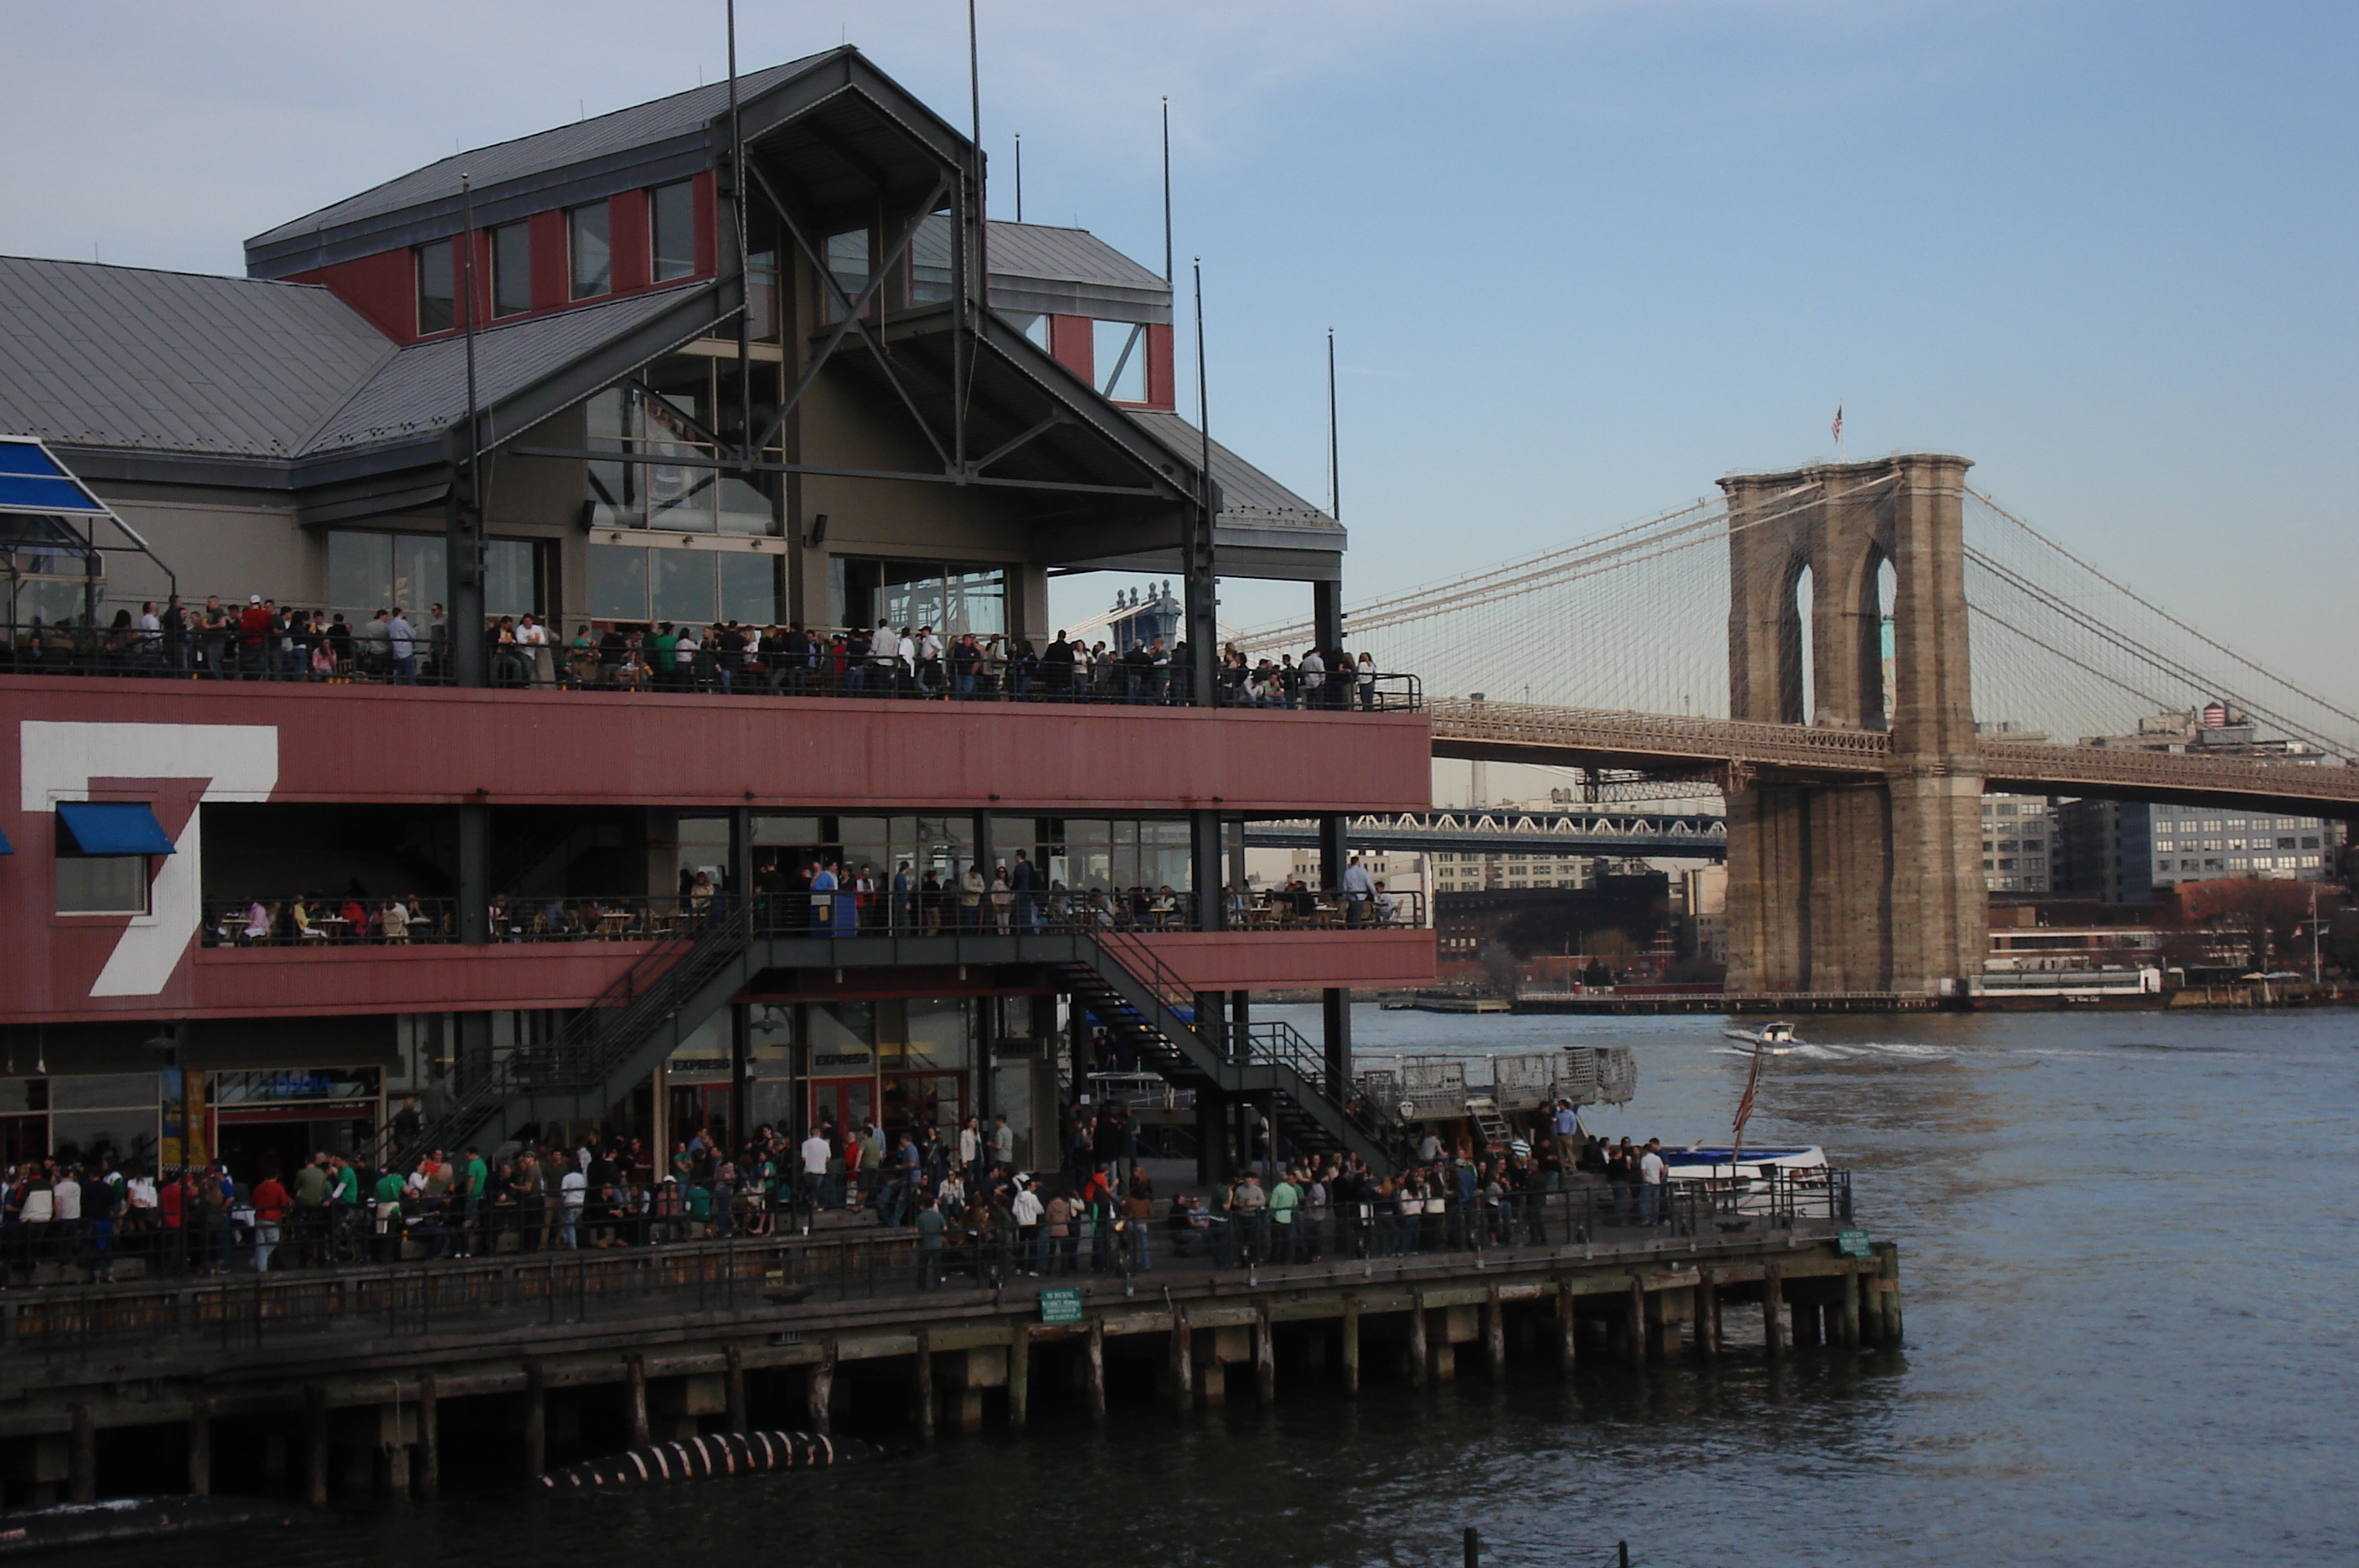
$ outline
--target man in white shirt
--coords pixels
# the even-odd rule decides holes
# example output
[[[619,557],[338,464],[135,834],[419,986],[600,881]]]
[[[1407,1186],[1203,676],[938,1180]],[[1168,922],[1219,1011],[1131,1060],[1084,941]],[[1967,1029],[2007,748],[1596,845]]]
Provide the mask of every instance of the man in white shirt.
[[[829,1140],[815,1127],[799,1147],[804,1192],[807,1199],[814,1207],[819,1206],[823,1191],[832,1150]]]
[[[1580,1125],[1577,1112],[1569,1099],[1560,1099],[1552,1122],[1552,1132],[1557,1154],[1562,1169],[1568,1174],[1578,1166]]]
[[[1658,1140],[1650,1138],[1639,1161],[1641,1188],[1639,1210],[1641,1224],[1649,1225],[1668,1222],[1669,1217],[1664,1200],[1667,1194],[1668,1165],[1662,1156]]]
[[[588,1181],[586,1171],[578,1166],[566,1171],[560,1183],[561,1205],[560,1245],[569,1250],[578,1247],[577,1227],[586,1203]]]
[[[1353,857],[1342,876],[1342,889],[1346,900],[1346,921],[1348,925],[1359,925],[1366,919],[1375,891],[1373,878],[1358,858]]]
[[[896,666],[899,661],[900,637],[886,620],[881,617],[870,636],[871,661],[876,672],[876,679],[889,689]]]
[[[392,666],[392,682],[397,684],[416,684],[417,664],[415,649],[416,635],[402,608],[396,606],[386,626]]]

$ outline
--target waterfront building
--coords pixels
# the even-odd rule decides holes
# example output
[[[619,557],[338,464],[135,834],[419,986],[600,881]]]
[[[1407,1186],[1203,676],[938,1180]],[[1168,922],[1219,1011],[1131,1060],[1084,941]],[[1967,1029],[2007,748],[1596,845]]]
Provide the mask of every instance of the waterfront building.
[[[1986,890],[1994,894],[2030,897],[2045,896],[2050,891],[2056,828],[2051,802],[2043,797],[1985,793],[1981,803],[1983,868]]]
[[[2144,903],[2159,889],[2181,883],[2247,877],[2314,882],[2330,880],[2341,828],[2318,818],[2217,807],[2081,800],[2062,803],[2056,817],[2057,894],[2110,904]]]
[[[1247,818],[1319,819],[1325,888],[1339,886],[1344,813],[1425,809],[1430,749],[1411,680],[1386,674],[1369,709],[1248,710],[1217,703],[1212,612],[1219,575],[1299,583],[1337,646],[1343,529],[1246,463],[1176,414],[1169,283],[1082,230],[982,222],[983,160],[957,128],[847,48],[746,75],[734,120],[720,84],[440,160],[255,237],[242,279],[18,257],[0,261],[0,429],[19,468],[59,461],[88,509],[4,491],[9,593],[0,909],[12,974],[0,1010],[0,1159],[67,1149],[177,1161],[186,1131],[252,1169],[317,1149],[380,1159],[412,1101],[429,1141],[614,1131],[662,1149],[690,1134],[1009,1116],[1042,1162],[1096,1021],[1192,996],[1192,1022],[1163,1060],[1216,1130],[1251,1074],[1221,1050],[1257,989],[1322,990],[1329,1083],[1347,1081],[1347,987],[1430,980],[1432,933],[1342,919],[1234,926],[1216,889],[1242,879]],[[1148,684],[1078,681],[1056,657],[1050,572],[1158,572],[1178,585],[1181,657]],[[1334,1104],[1287,1114],[1303,1139],[1347,1139]],[[145,546],[102,549],[101,521]]]

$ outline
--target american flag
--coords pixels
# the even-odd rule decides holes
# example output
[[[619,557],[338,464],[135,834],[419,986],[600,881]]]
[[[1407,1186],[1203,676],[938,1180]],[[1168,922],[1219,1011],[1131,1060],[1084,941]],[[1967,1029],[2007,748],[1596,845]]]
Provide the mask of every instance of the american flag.
[[[1843,421],[1843,408],[1839,405],[1832,420],[1831,429],[1832,439],[1839,444],[1842,439]]]
[[[1761,1044],[1756,1041],[1746,1085],[1734,1116],[1732,1138],[1732,1159],[1741,1150],[1743,1130],[1754,1109],[1759,1083],[1764,1054]]]

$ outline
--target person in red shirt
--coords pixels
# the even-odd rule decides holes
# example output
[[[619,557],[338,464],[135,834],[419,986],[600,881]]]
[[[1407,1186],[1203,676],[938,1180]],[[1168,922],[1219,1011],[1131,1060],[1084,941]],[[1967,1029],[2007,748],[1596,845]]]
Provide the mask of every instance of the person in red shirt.
[[[239,617],[240,638],[245,668],[257,676],[266,670],[267,659],[267,644],[274,616],[273,609],[257,595],[249,595],[249,604]]]
[[[275,1168],[268,1171],[251,1192],[255,1220],[255,1268],[258,1275],[269,1269],[271,1257],[280,1239],[282,1226],[289,1205],[289,1196]]]

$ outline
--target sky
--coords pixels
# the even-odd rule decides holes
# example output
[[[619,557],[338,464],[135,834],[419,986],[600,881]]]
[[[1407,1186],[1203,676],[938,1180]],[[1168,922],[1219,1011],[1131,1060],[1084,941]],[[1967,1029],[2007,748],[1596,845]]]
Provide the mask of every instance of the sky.
[[[1169,97],[1179,265],[1202,257],[1211,421],[1217,436],[1315,501],[1327,500],[1325,333],[1337,333],[1349,599],[1580,540],[1710,492],[1716,476],[1832,457],[1831,416],[1843,408],[1847,457],[1932,448],[1972,457],[1974,482],[2012,509],[2224,640],[2353,704],[2355,389],[2359,5],[2153,0],[979,0],[982,114],[996,216],[1013,216],[1012,136],[1023,134],[1027,218],[1084,225],[1153,266],[1162,256],[1158,107]],[[12,84],[0,102],[0,251],[234,273],[244,237],[438,157],[711,81],[725,62],[721,0],[349,5],[5,0]],[[965,7],[951,0],[742,0],[739,58],[747,69],[849,41],[955,123],[967,121]],[[1297,613],[1305,591],[1235,588],[1223,618],[1246,623]],[[1093,610],[1106,583],[1071,588],[1064,605]]]

